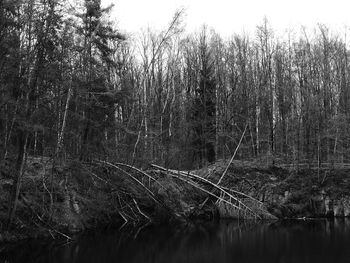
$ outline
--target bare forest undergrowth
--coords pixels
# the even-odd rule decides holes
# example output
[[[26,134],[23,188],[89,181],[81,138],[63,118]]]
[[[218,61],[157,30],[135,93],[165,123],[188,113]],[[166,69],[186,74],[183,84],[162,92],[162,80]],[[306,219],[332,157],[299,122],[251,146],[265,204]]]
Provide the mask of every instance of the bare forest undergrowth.
[[[111,223],[136,225],[166,222],[186,222],[197,219],[233,218],[248,219],[262,219],[343,216],[350,216],[350,197],[345,194],[349,192],[349,169],[325,169],[321,170],[309,169],[296,170],[267,165],[257,161],[220,161],[199,170],[191,171],[172,170],[151,164],[148,169],[142,170],[124,163],[111,163],[104,161],[95,161],[88,163],[77,161],[71,161],[61,165],[55,164],[49,158],[40,158],[28,157],[22,179],[22,184],[15,215],[11,228],[8,228],[9,203],[13,180],[11,176],[11,162],[1,162],[0,193],[0,241],[15,241],[29,237],[44,236],[71,238],[71,233]]]
[[[28,157],[22,178],[22,183],[14,218],[11,225],[7,223],[9,219],[11,194],[14,183],[11,172],[13,168],[9,160],[1,163],[2,169],[0,181],[1,195],[0,219],[1,225],[1,240],[11,241],[35,235],[41,236],[45,235],[69,237],[69,233],[100,225],[114,222],[138,224],[175,221],[184,222],[193,218],[215,218],[219,216],[219,206],[232,210],[232,217],[263,218],[265,211],[261,203],[254,199],[243,201],[247,196],[239,196],[239,192],[232,192],[193,172],[183,172],[166,169],[156,165],[151,165],[147,172],[127,164],[101,161],[95,161],[89,164],[77,161],[68,162],[63,165],[54,164],[49,158],[40,158]]]

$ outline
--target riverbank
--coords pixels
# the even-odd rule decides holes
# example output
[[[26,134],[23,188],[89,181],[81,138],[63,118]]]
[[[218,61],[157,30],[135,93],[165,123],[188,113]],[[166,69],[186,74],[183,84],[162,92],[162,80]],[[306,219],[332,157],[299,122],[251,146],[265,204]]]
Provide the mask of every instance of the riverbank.
[[[326,169],[322,170],[304,169],[298,171],[274,166],[268,166],[255,162],[234,161],[225,172],[228,161],[220,161],[196,171],[180,171],[161,169],[153,166],[143,171],[126,164],[113,164],[104,162],[84,163],[72,161],[59,165],[46,158],[29,157],[23,176],[23,180],[15,217],[10,228],[7,229],[8,205],[13,183],[11,176],[11,161],[1,163],[0,192],[0,242],[16,242],[23,239],[41,237],[59,237],[70,238],[71,234],[111,223],[118,224],[155,224],[163,222],[172,222],[181,223],[198,219],[211,220],[215,218],[246,218],[255,219],[327,217],[348,217],[350,213],[350,169]],[[220,188],[214,187],[221,177]]]
[[[269,212],[279,218],[312,218],[335,217],[350,217],[350,169],[346,167],[315,169],[305,167],[297,169],[291,165],[288,169],[283,165],[265,165],[260,162],[234,161],[228,170],[227,174],[221,183],[229,188],[245,193],[257,199],[265,204]],[[201,170],[200,174],[215,181],[221,176],[226,167],[226,162],[222,161]]]

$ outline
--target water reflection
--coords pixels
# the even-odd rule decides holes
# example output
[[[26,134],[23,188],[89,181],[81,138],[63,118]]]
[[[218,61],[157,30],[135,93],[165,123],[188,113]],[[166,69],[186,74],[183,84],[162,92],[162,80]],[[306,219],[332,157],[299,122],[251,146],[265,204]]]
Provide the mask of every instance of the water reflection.
[[[68,244],[33,242],[28,243],[0,257],[5,262],[11,263],[16,262],[44,262],[55,263],[123,262],[145,263],[150,262],[156,263],[165,262],[169,263],[176,262],[192,263],[197,262],[262,262],[305,263],[316,262],[320,263],[327,262],[350,262],[350,219],[344,219],[331,220],[279,221],[271,223],[265,222],[239,221],[223,221],[219,223],[205,223],[188,225],[184,227],[173,227],[169,226],[147,227],[138,232],[138,229],[125,229],[121,231],[109,229],[92,234],[84,234],[75,241]]]

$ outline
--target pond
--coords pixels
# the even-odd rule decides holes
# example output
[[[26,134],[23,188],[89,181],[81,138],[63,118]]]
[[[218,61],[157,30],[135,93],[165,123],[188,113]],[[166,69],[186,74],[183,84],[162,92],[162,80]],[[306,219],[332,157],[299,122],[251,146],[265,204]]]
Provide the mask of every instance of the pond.
[[[20,245],[0,256],[0,262],[12,263],[21,262],[51,263],[106,262],[161,263],[182,262],[186,263],[203,262],[241,262],[250,263],[254,262],[303,263],[315,262],[319,263],[350,262],[350,219],[320,220],[297,220],[269,222],[237,221],[222,221],[218,222],[189,224],[185,226],[148,226],[141,228],[131,228],[125,227],[120,230],[111,228],[83,234],[77,237],[75,241],[68,243],[60,241],[33,241]]]

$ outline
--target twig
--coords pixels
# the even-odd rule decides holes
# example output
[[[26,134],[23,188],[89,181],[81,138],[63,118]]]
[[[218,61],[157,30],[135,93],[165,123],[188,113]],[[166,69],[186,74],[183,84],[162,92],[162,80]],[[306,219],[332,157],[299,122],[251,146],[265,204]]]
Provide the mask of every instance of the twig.
[[[66,238],[70,240],[72,240],[72,238],[65,234],[55,229],[42,219],[35,211],[31,206],[26,200],[26,199],[22,197],[22,200],[25,205],[29,207],[29,208],[32,212],[39,220],[41,222],[47,226],[48,227],[43,226],[39,226],[34,220],[33,222],[39,227],[41,227],[47,230],[48,231],[53,231]]]
[[[238,191],[231,189],[230,189],[226,187],[221,187],[224,189],[228,191],[230,191],[243,196],[248,198],[256,202],[261,204],[262,205],[264,204],[260,201],[254,198],[253,197]]]
[[[133,201],[137,209],[140,213],[142,215],[146,218],[151,222],[152,220],[143,212],[142,211],[138,205],[135,199],[133,199]]]
[[[171,176],[175,177],[181,180],[190,184],[196,188],[222,201],[232,206],[237,209],[239,209],[239,207],[230,202],[215,194],[207,190],[200,186],[196,183],[188,179],[186,179],[175,174],[171,174]]]
[[[141,129],[144,121],[142,118],[142,121],[140,129],[138,133],[138,136],[133,149],[133,163],[135,160],[136,156],[136,152],[137,146],[140,140],[141,134]]]
[[[118,166],[123,166],[129,168],[138,172],[147,177],[156,183],[160,186],[165,189],[165,187],[161,184],[154,178],[145,172],[139,169],[138,168],[131,165],[126,164],[117,162],[115,163],[113,163],[105,161],[98,160],[94,160],[95,162],[105,164],[115,168]]]
[[[151,197],[155,202],[159,203],[159,201],[155,199],[155,197],[152,191],[151,191],[140,181],[132,175],[123,169],[117,166],[115,166],[116,169],[121,171],[130,177],[139,184],[149,193]]]
[[[119,215],[122,217],[125,222],[123,225],[128,223],[128,221],[126,217],[127,216],[124,216],[122,212],[118,211]]]
[[[82,168],[83,166],[83,170],[84,169],[91,175],[92,175],[98,179],[104,182],[105,183],[110,183],[108,181],[101,178],[94,173],[88,169],[83,165]]]
[[[147,223],[143,225],[140,227],[139,226],[134,236],[133,237],[135,240],[141,231],[142,230],[150,224],[150,222],[147,222]]]
[[[47,187],[45,183],[45,176],[43,176],[43,186],[44,188],[48,193],[50,197],[50,214],[51,214],[53,207],[53,196],[52,194]]]
[[[321,182],[322,185],[324,183],[326,179],[328,174],[326,170],[325,173]]]

